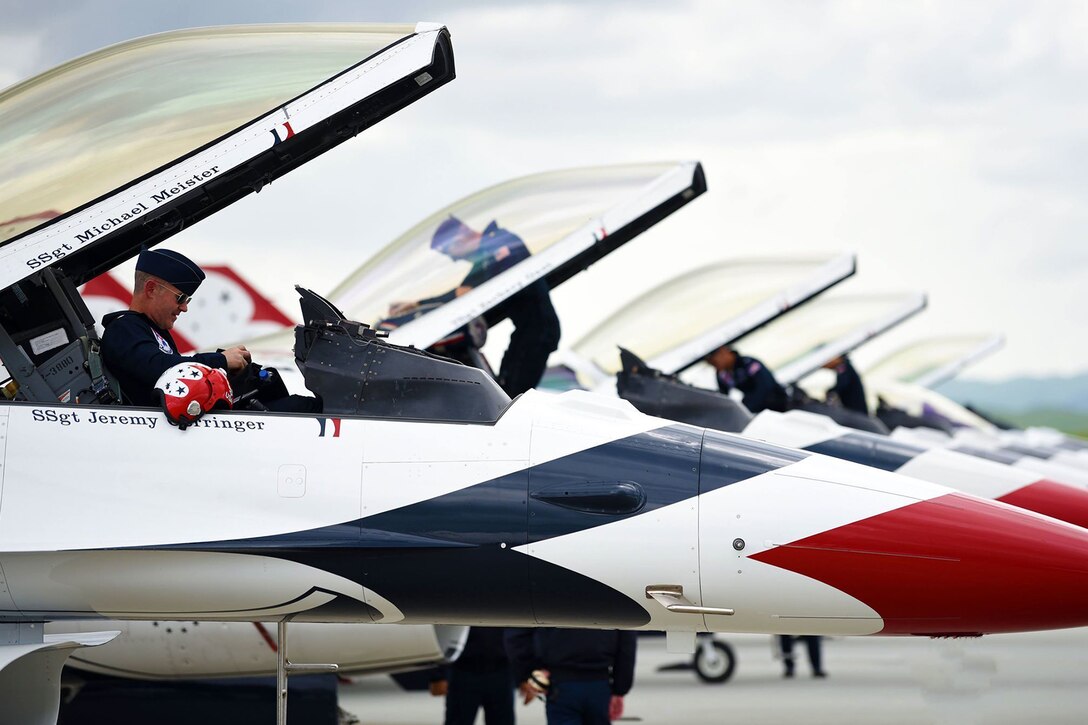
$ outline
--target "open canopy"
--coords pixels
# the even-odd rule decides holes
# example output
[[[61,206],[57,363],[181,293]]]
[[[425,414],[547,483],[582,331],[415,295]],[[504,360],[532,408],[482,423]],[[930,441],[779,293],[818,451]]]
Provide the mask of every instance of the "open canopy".
[[[429,25],[289,25],[206,28],[165,33],[122,43],[72,61],[0,93],[0,275],[0,289],[52,265],[79,284],[225,206],[350,137],[453,78],[453,53],[444,27]]]
[[[893,327],[923,309],[926,303],[925,295],[918,293],[907,294],[845,295],[821,297],[795,310],[737,341],[736,348],[741,354],[757,358],[769,367],[781,384],[793,384],[835,357],[849,352],[864,342]],[[700,365],[709,368],[704,362]]]
[[[330,293],[328,298],[350,318],[373,325],[389,315],[392,303],[432,298],[458,288],[473,265],[470,259],[450,257],[431,246],[437,229],[453,217],[475,231],[486,233],[489,228],[505,230],[521,239],[530,255],[464,294],[395,329],[390,335],[391,342],[427,347],[475,317],[485,316],[490,325],[503,320],[500,303],[536,280],[544,277],[552,289],[705,191],[706,187],[701,167],[696,161],[646,164],[583,168],[536,174],[507,181],[459,200],[421,221],[382,250]]]
[[[0,300],[0,359],[13,380],[4,385],[5,396],[20,400],[89,403],[117,399],[102,368],[94,322],[76,287],[341,143],[453,78],[453,57],[448,34],[442,26],[296,25],[211,28],[174,32],[126,42],[78,59],[0,92]]]
[[[865,375],[874,379],[897,381],[930,388],[952,379],[968,366],[1000,349],[1004,343],[1004,337],[999,334],[978,334],[935,337],[922,339],[899,348],[863,369]]]
[[[691,271],[661,284],[627,305],[599,324],[572,346],[572,354],[563,361],[598,383],[604,377],[611,378],[620,368],[618,345],[628,349],[645,359],[649,366],[670,373],[677,372],[700,360],[711,351],[762,325],[853,274],[855,267],[854,254],[798,259],[745,259],[720,262]]]
[[[995,425],[972,412],[962,405],[933,390],[911,383],[882,378],[870,378],[867,384],[867,392],[870,406],[875,406],[878,402],[886,406],[901,410],[913,416],[943,419],[954,427],[967,427],[995,434],[999,430]]]

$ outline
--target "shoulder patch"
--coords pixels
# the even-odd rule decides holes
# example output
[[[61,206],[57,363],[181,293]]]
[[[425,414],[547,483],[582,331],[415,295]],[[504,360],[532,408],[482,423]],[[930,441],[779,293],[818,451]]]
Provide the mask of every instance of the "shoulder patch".
[[[761,368],[760,362],[752,361],[749,365],[747,370],[750,375],[754,375],[754,374],[758,373]]]
[[[156,330],[152,330],[153,334],[157,341],[159,349],[163,352],[167,354],[173,354],[173,350],[167,340],[160,335]]]

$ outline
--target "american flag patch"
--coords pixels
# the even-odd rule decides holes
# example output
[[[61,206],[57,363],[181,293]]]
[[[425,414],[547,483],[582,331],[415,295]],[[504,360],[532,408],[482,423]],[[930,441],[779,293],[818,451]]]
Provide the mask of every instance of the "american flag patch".
[[[274,146],[295,135],[295,133],[290,122],[286,122],[286,123],[278,125],[270,131],[274,138]]]
[[[318,437],[326,437],[326,421],[332,421],[332,437],[340,437],[341,422],[342,418],[327,418],[321,417],[316,419],[318,420],[320,431]]]

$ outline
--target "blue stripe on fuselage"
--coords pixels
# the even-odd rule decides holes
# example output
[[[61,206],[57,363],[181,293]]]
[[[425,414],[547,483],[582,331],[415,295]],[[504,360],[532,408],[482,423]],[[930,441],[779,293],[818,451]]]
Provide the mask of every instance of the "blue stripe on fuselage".
[[[265,555],[297,562],[339,575],[372,589],[395,604],[410,620],[472,623],[485,616],[493,624],[524,622],[529,611],[539,623],[583,625],[588,611],[601,626],[636,627],[648,621],[645,606],[594,579],[542,560],[513,551],[513,547],[583,531],[649,512],[803,459],[806,454],[677,423],[633,435],[433,498],[343,524],[316,529],[241,540],[149,547]],[[646,503],[637,512],[621,514],[577,510],[530,498],[529,493],[564,483],[618,481],[636,482],[646,494]]]
[[[861,433],[851,433],[805,447],[808,451],[892,472],[896,471],[925,450],[918,447],[875,434]]]

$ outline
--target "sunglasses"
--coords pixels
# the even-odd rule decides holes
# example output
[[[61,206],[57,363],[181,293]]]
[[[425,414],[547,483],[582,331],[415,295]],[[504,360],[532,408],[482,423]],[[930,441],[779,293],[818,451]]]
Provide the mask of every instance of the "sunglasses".
[[[176,303],[179,305],[184,305],[192,300],[192,296],[181,292],[175,292],[174,290],[167,286],[154,280],[151,280],[153,284],[162,288],[175,295]]]

